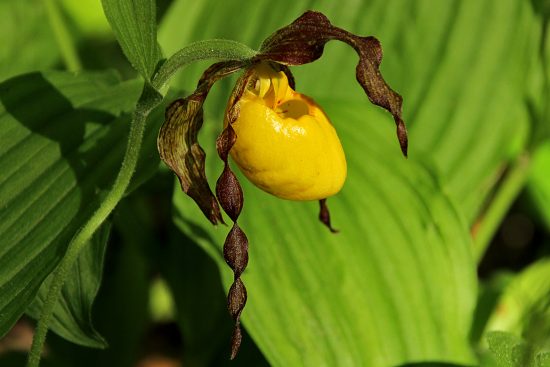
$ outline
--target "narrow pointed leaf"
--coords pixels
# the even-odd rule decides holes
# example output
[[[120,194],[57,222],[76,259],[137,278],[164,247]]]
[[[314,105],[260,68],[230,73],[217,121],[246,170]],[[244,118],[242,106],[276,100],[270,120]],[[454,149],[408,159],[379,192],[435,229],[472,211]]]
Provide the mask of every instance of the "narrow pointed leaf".
[[[136,70],[147,80],[151,79],[158,63],[161,58],[161,52],[157,40],[156,13],[156,0],[102,0],[103,9],[117,39],[125,55]]]

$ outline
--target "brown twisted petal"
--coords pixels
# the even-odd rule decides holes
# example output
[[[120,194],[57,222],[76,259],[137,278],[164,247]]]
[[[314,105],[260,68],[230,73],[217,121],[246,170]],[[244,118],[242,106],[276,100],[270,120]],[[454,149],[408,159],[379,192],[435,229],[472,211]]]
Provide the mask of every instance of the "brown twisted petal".
[[[232,94],[226,114],[227,121],[226,126],[216,141],[216,145],[219,157],[224,161],[224,169],[217,182],[216,189],[216,194],[219,202],[224,211],[228,214],[234,223],[226,238],[223,249],[224,258],[233,271],[234,275],[234,281],[228,293],[227,304],[230,313],[235,322],[231,342],[231,359],[236,358],[242,339],[240,323],[240,317],[246,303],[247,298],[246,289],[240,277],[248,264],[248,239],[236,222],[242,209],[244,201],[243,192],[237,178],[231,170],[228,161],[228,155],[237,138],[236,134],[231,125],[238,113],[236,109],[236,103],[244,91],[246,86],[250,81],[249,69],[239,80]]]
[[[245,234],[236,223],[235,223],[226,238],[223,249],[224,257],[229,266],[233,269],[235,278],[239,278],[246,267],[248,263],[248,240]]]
[[[225,241],[223,250],[224,258],[233,271],[234,275],[234,281],[228,293],[228,309],[235,322],[233,334],[231,341],[231,359],[235,358],[238,352],[242,338],[240,327],[240,319],[241,313],[245,306],[247,298],[246,289],[240,277],[244,271],[248,263],[248,240],[245,234],[240,228],[236,222],[242,208],[244,200],[243,199],[242,189],[236,177],[230,169],[227,160],[228,151],[219,148],[219,153],[220,157],[225,157],[224,164],[225,162],[224,170],[217,183],[216,190],[217,196],[220,203],[225,212],[231,217],[234,223],[232,228],[228,234]],[[229,150],[232,145],[220,144],[218,146],[224,147]],[[219,140],[223,139],[224,133],[222,133]],[[224,130],[232,129],[230,125]],[[231,134],[225,133],[225,137]]]
[[[227,163],[229,151],[235,142],[236,140],[236,135],[231,125],[228,125],[220,135],[216,142],[217,149],[220,156],[225,163],[224,169],[217,182],[216,189],[216,194],[221,206],[233,221],[236,221],[241,211],[244,199],[241,187],[236,177],[229,167]]]
[[[233,283],[229,291],[228,302],[228,307],[229,311],[233,318],[238,318],[240,315],[246,303],[247,298],[247,294],[246,289],[243,283],[240,278]]]
[[[242,340],[242,334],[240,326],[240,321],[237,321],[237,324],[234,329],[232,334],[231,343],[231,350],[230,359],[233,360],[236,356],[239,350]]]
[[[195,201],[206,217],[214,224],[223,221],[218,204],[208,184],[205,173],[205,154],[198,142],[197,135],[203,123],[203,104],[213,84],[218,80],[242,68],[244,62],[226,62],[216,63],[204,72],[195,91],[188,98],[175,100],[166,110],[165,121],[158,134],[157,145],[161,159],[175,172],[179,179],[183,191]]]
[[[231,148],[235,143],[237,137],[235,131],[229,124],[222,132],[216,141],[216,145],[217,151],[222,161],[226,162],[228,159],[229,152]]]
[[[393,115],[397,128],[397,135],[402,153],[407,156],[408,140],[405,125],[402,119],[402,97],[388,86],[380,73],[379,68],[382,58],[382,51],[379,41],[373,37],[364,37],[358,36],[332,25],[326,16],[318,12],[308,11],[289,25],[280,29],[274,33],[263,42],[260,52],[254,59],[259,60],[268,60],[287,65],[300,65],[312,62],[319,58],[322,54],[326,43],[331,40],[343,41],[353,47],[359,55],[359,62],[356,68],[356,77],[371,102],[387,110]]]
[[[223,171],[217,182],[216,189],[216,194],[221,206],[228,215],[235,222],[241,211],[243,201],[244,201],[242,189],[234,173],[226,166]]]

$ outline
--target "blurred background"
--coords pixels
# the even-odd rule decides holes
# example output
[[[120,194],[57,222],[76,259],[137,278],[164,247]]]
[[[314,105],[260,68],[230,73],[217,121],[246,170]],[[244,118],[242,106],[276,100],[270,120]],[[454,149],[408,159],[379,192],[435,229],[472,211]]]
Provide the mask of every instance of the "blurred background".
[[[193,216],[169,171],[161,164],[152,177],[123,201],[113,216],[101,283],[92,312],[93,325],[110,346],[105,349],[92,349],[71,343],[50,332],[43,366],[245,366],[292,365],[294,351],[309,337],[282,337],[288,332],[266,330],[270,321],[299,329],[299,322],[286,315],[270,314],[275,306],[292,304],[291,296],[302,295],[304,302],[288,308],[306,313],[319,297],[338,298],[347,306],[366,293],[352,314],[366,312],[362,307],[389,292],[384,286],[399,281],[403,288],[392,288],[404,296],[380,303],[382,309],[409,301],[408,309],[423,308],[420,298],[431,299],[427,313],[442,313],[454,321],[434,321],[440,330],[460,329],[442,346],[428,347],[430,337],[417,345],[409,339],[399,347],[379,341],[358,342],[356,349],[382,348],[379,365],[397,365],[399,361],[420,362],[433,353],[433,363],[499,365],[487,350],[486,334],[493,329],[510,332],[538,351],[550,347],[550,76],[548,29],[550,2],[543,0],[478,1],[326,0],[269,1],[157,0],[158,40],[166,57],[193,41],[212,38],[233,39],[257,49],[264,38],[311,8],[325,13],[332,23],[359,35],[374,35],[381,41],[385,55],[381,69],[386,81],[404,97],[404,115],[409,131],[409,161],[401,161],[389,115],[370,106],[355,78],[356,54],[346,45],[334,42],[327,44],[324,57],[315,63],[293,68],[298,90],[319,100],[332,118],[342,140],[350,165],[350,176],[341,197],[332,198],[334,223],[344,234],[336,239],[318,240],[315,205],[280,204],[245,185],[245,210],[250,217],[244,220],[257,244],[273,252],[252,247],[249,292],[262,299],[245,310],[245,340],[236,362],[226,360],[232,323],[226,312],[225,294],[230,276],[215,248],[201,242],[204,236],[184,218]],[[0,0],[0,81],[34,70],[116,70],[124,81],[138,77],[117,44],[98,0]],[[31,342],[35,321],[25,315],[0,342],[0,366],[21,366]],[[213,90],[206,104],[206,121],[201,137],[208,155],[213,151],[213,139],[220,126],[225,102],[237,76],[221,81]],[[173,98],[190,93],[209,62],[200,62],[178,73],[171,84]],[[315,266],[331,276],[323,283],[281,268],[286,261],[276,262],[277,240],[290,243],[281,250],[297,261],[288,267]],[[337,315],[333,324],[316,330],[322,339],[332,332],[344,344],[357,336],[344,325],[340,334]],[[318,356],[327,365],[357,365],[354,355],[347,359],[338,354],[338,344],[320,347],[337,357]],[[291,285],[294,293],[280,293],[269,280],[255,278],[261,271]],[[398,307],[379,319],[395,319],[398,324],[418,323]],[[424,329],[398,325],[386,335],[419,336]],[[413,274],[424,274],[417,288],[402,280],[393,280],[394,268],[404,279]],[[354,256],[371,258],[367,262],[348,266],[347,259]],[[221,164],[211,163],[207,172],[214,181]],[[347,278],[354,268],[367,280]],[[255,225],[253,217],[268,207],[266,214]],[[294,222],[284,218],[294,214],[307,218]],[[318,365],[315,359],[304,359],[302,365]],[[283,338],[291,346],[276,347]],[[397,240],[388,237],[398,227]],[[436,254],[448,261],[438,265]],[[428,267],[452,269],[453,274]],[[217,244],[223,233],[212,234]],[[311,252],[300,253],[303,243]],[[375,307],[370,322],[378,318]],[[423,218],[425,208],[433,214]],[[445,222],[458,223],[450,229]]]

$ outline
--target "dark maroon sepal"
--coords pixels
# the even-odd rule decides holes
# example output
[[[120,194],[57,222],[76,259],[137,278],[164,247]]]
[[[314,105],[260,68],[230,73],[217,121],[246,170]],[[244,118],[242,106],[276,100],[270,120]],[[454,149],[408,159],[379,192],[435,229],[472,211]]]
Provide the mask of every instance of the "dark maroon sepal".
[[[406,156],[408,143],[405,125],[402,119],[402,97],[390,88],[384,80],[379,69],[382,58],[382,49],[379,41],[374,36],[364,37],[355,35],[343,29],[333,26],[325,15],[319,12],[307,11],[291,24],[276,31],[263,42],[259,54],[255,56],[256,60],[272,61],[285,65],[300,65],[310,63],[322,56],[326,42],[333,40],[338,40],[346,43],[353,47],[359,56],[359,62],[356,68],[356,77],[371,102],[387,110],[392,114],[397,127],[397,135],[402,153]]]

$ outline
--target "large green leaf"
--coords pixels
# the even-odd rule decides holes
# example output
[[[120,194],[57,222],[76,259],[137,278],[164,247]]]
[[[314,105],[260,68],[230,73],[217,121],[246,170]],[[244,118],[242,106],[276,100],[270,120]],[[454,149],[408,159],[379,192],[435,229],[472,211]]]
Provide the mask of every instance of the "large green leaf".
[[[470,223],[474,221],[507,162],[519,153],[526,140],[529,120],[525,107],[526,79],[532,60],[536,55],[540,24],[536,22],[529,1],[519,0],[503,2],[496,0],[485,1],[467,0],[436,2],[425,0],[409,2],[404,6],[400,0],[357,3],[352,13],[362,22],[353,25],[362,33],[380,36],[384,51],[383,72],[390,83],[404,97],[404,119],[408,123],[410,135],[410,157],[422,153],[431,156],[442,178],[442,183]],[[300,84],[312,94],[334,94],[356,99],[360,91],[349,84],[355,60],[347,53],[337,53],[333,56],[327,53],[327,59],[304,72],[304,78],[297,77]],[[331,73],[326,82],[316,76],[337,67],[342,70],[349,70],[349,74]]]
[[[59,51],[47,17],[44,2],[37,0],[20,0],[16,1],[6,0],[0,0],[0,55],[0,81],[12,76],[25,72],[52,67],[59,58]]]
[[[424,257],[427,233],[395,229],[401,217],[407,217],[406,224],[421,222],[426,228],[458,228],[461,224],[448,218],[454,209],[441,196],[441,190],[447,193],[470,225],[474,222],[505,165],[523,149],[526,142],[529,118],[525,108],[527,74],[534,58],[541,25],[528,1],[516,0],[507,2],[463,0],[439,2],[420,0],[405,4],[400,0],[359,2],[349,1],[334,2],[298,1],[259,2],[243,7],[232,1],[220,3],[214,1],[192,2],[180,0],[174,2],[159,27],[159,41],[167,55],[193,41],[208,38],[231,38],[255,47],[267,35],[290,22],[307,9],[322,10],[333,23],[355,33],[378,36],[384,48],[382,71],[386,79],[404,98],[404,117],[409,126],[411,161],[406,163],[384,157],[384,164],[365,163],[371,156],[367,151],[380,148],[376,136],[370,140],[359,138],[372,132],[347,131],[343,138],[357,137],[357,145],[344,147],[349,158],[363,160],[351,164],[348,185],[357,185],[341,198],[347,205],[332,199],[334,218],[345,217],[344,233],[334,238],[321,233],[313,221],[306,223],[304,217],[312,217],[316,209],[310,207],[308,216],[302,204],[280,203],[259,194],[246,192],[243,225],[251,240],[250,268],[247,273],[251,300],[245,312],[244,323],[272,364],[337,363],[331,358],[365,356],[348,351],[328,356],[331,345],[323,337],[334,329],[331,316],[318,310],[338,310],[351,317],[338,326],[362,331],[336,334],[335,340],[351,339],[347,347],[370,345],[370,356],[382,365],[399,360],[415,360],[407,350],[407,343],[413,343],[404,331],[396,337],[392,331],[416,327],[398,312],[394,318],[381,316],[395,310],[379,299],[396,299],[406,292],[388,281],[387,266],[395,274],[405,273],[403,287],[417,294],[428,292],[427,300],[454,299],[442,293],[460,290],[466,294],[456,307],[461,310],[462,324],[453,329],[458,334],[467,328],[474,284],[471,264],[467,255],[451,255],[454,266],[435,270],[432,265],[446,263],[437,257],[426,269],[404,254],[416,251]],[[366,111],[349,101],[368,102],[354,78],[356,56],[352,50],[343,45],[329,43],[323,57],[312,65],[294,68],[298,89],[312,96],[342,101],[341,108],[327,109],[339,132],[352,124],[372,124],[387,128],[391,117]],[[365,271],[378,299],[357,301],[366,310],[376,309],[375,313],[355,319],[347,287],[322,297],[323,292],[312,286],[316,279],[330,289],[355,268]],[[210,233],[199,227],[191,204],[177,193],[176,202],[180,212],[179,225],[196,238],[219,260],[219,250],[212,243],[222,244],[225,231]],[[225,83],[211,94],[207,108],[212,116],[221,116],[231,83]],[[440,230],[438,245],[453,252],[470,245],[462,227],[455,239]],[[175,85],[192,89],[198,78],[201,66],[188,69],[175,80]],[[402,169],[411,174],[406,178],[401,175],[391,192],[385,171],[390,167]],[[464,282],[449,287],[439,272],[453,272],[465,272]],[[436,169],[430,174],[441,179],[441,186],[427,179],[428,173],[420,162],[432,161]],[[427,283],[408,284],[411,269],[419,269]],[[292,330],[297,324],[301,332],[287,343],[281,329]],[[342,261],[342,248],[352,247],[351,265]],[[312,268],[309,259],[323,269],[313,275],[295,263],[305,263],[304,268]],[[439,349],[428,358],[441,359],[455,354]],[[302,352],[278,346],[292,344],[304,346]],[[317,337],[318,345],[312,347],[301,338]],[[431,311],[435,318],[445,314],[446,307]],[[214,132],[204,132],[201,143],[213,138]],[[377,348],[365,341],[369,336],[381,345]],[[292,305],[290,312],[279,311],[286,302]],[[304,315],[315,314],[316,319],[296,317],[300,312]],[[397,142],[388,139],[387,146],[396,150]],[[209,173],[212,179],[222,169],[218,167]],[[387,327],[377,335],[377,322]],[[444,331],[435,333],[446,338],[454,338]],[[254,212],[253,219],[246,219],[246,210]],[[257,272],[270,272],[269,280],[263,277]],[[397,352],[386,344],[400,344]],[[278,289],[274,279],[285,284]],[[255,296],[265,301],[258,306]],[[307,284],[298,291],[295,284]],[[210,150],[210,161],[217,156]],[[369,182],[359,188],[357,182]],[[410,308],[429,310],[417,305]],[[447,324],[436,323],[446,330]],[[462,340],[452,345],[465,345]]]
[[[382,71],[389,84],[404,97],[404,119],[409,125],[411,158],[425,152],[431,156],[443,180],[443,184],[471,224],[477,217],[487,195],[494,185],[502,168],[522,147],[526,138],[528,119],[525,109],[525,85],[531,59],[535,57],[540,24],[535,18],[529,1],[467,0],[442,1],[422,0],[412,1],[388,0],[326,2],[301,0],[270,2],[257,2],[243,7],[232,1],[219,2],[214,0],[198,2],[180,0],[174,2],[159,28],[159,41],[167,55],[191,41],[209,38],[230,38],[255,47],[271,32],[289,23],[307,9],[322,10],[334,24],[359,34],[376,36],[381,41],[384,51]],[[329,43],[323,57],[312,65],[294,68],[298,88],[312,96],[362,101],[367,101],[354,76],[357,60],[353,50],[344,45]],[[195,68],[179,76],[175,83],[189,89],[196,83],[199,71]],[[220,105],[227,94],[219,98],[212,96],[212,108],[223,111]]]
[[[146,80],[150,80],[161,57],[160,49],[157,40],[156,11],[156,4],[155,0],[102,0],[104,12],[124,53],[130,62],[134,67]]]
[[[102,277],[104,256],[110,229],[110,223],[104,223],[97,231],[79,256],[62,288],[61,295],[54,309],[52,319],[49,328],[57,334],[74,343],[90,347],[104,348],[108,345],[103,338],[95,329],[92,323],[92,306],[100,286]],[[40,317],[43,305],[48,293],[53,275],[50,275],[43,283],[37,296],[25,313],[36,319]]]
[[[277,366],[303,365],[310,366],[353,365],[388,366],[421,361],[436,361],[463,364],[473,363],[467,337],[476,294],[475,270],[470,251],[471,244],[466,225],[444,195],[432,173],[417,161],[403,159],[395,141],[393,124],[376,123],[385,113],[364,103],[330,101],[322,104],[332,118],[347,152],[349,176],[342,192],[329,201],[334,224],[341,232],[334,236],[317,221],[317,204],[285,201],[269,196],[241,178],[244,187],[245,203],[239,222],[250,240],[250,263],[243,277],[249,291],[249,300],[243,314],[244,324],[270,363]],[[212,228],[189,198],[177,190],[175,196],[176,224],[210,253],[222,269],[225,286],[230,283],[232,277],[220,251],[228,228]],[[222,166],[214,154],[214,137],[220,130],[222,122],[206,121],[202,143],[207,151],[208,175],[212,181],[221,173]]]
[[[139,81],[121,82],[114,73],[88,73],[77,75],[58,72],[25,74],[0,84],[0,161],[0,256],[0,336],[6,332],[32,301],[42,282],[61,258],[71,237],[93,212],[104,189],[109,188],[119,167],[125,147],[129,117],[122,112],[132,110],[139,95],[140,85]],[[135,182],[139,182],[158,166],[158,157],[154,154],[157,125],[148,130]]]

